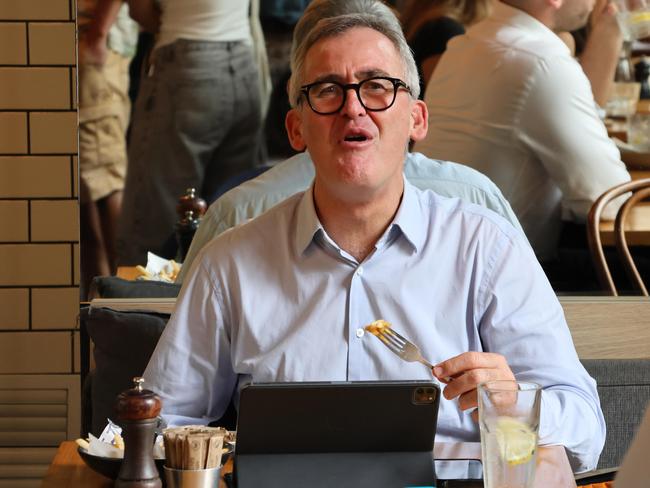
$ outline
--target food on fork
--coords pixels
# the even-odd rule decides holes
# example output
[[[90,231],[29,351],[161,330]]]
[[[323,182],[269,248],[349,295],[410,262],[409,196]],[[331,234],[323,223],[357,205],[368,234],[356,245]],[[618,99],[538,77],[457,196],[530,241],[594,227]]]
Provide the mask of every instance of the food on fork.
[[[391,324],[384,320],[380,319],[374,321],[370,324],[365,327],[365,330],[369,332],[378,337],[388,329],[390,330]]]
[[[380,319],[374,321],[365,327],[364,329],[374,335],[386,345],[391,351],[402,359],[408,362],[419,362],[429,368],[433,374],[433,365],[423,357],[418,347],[406,338],[391,328],[391,324],[384,320]],[[451,382],[452,378],[447,376],[441,377],[435,377],[445,383]]]
[[[387,335],[395,336],[395,334],[391,328],[391,323],[381,319],[374,321],[370,324],[365,327],[365,330],[369,332],[375,336],[383,342],[390,348],[395,346],[387,339]]]

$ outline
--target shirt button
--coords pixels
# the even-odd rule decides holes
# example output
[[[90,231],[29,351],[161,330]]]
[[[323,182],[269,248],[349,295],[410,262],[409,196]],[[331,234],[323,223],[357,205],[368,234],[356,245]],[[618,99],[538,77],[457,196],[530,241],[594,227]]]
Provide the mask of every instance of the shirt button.
[[[359,266],[356,272],[356,273],[358,276],[362,276],[363,274],[363,267],[361,266]]]
[[[356,331],[356,336],[357,338],[361,338],[363,337],[365,332],[363,328],[358,328]]]

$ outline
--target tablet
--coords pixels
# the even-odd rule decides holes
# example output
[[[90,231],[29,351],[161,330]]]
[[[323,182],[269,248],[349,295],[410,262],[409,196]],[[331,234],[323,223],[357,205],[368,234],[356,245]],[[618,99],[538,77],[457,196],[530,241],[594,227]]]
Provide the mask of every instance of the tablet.
[[[367,381],[359,382],[278,383],[253,383],[241,389],[237,429],[237,455],[258,454],[364,452],[405,452],[432,451],[436,428],[440,389],[435,383],[426,381]]]

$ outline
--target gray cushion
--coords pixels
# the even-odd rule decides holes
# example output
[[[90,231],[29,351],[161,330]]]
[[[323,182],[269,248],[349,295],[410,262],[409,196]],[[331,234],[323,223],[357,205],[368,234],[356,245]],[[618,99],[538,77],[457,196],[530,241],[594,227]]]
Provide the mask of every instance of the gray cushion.
[[[130,312],[119,312],[103,308],[86,308],[81,310],[80,317],[94,345],[95,371],[91,381],[91,406],[92,412],[90,417],[91,433],[99,435],[107,422],[107,418],[117,421],[113,408],[117,394],[133,386],[132,377],[141,376],[170,316],[161,314]]]
[[[120,278],[113,276],[100,276],[93,279],[92,287],[95,289],[99,297],[106,298],[176,298],[180,290],[180,284],[162,282],[158,281],[138,280],[133,281]]]
[[[606,442],[598,464],[598,468],[610,468],[619,466],[626,451],[631,443],[634,434],[641,420],[647,404],[650,400],[650,359],[631,359],[629,360],[582,360],[583,364],[592,377],[596,380],[602,408],[607,428]]]

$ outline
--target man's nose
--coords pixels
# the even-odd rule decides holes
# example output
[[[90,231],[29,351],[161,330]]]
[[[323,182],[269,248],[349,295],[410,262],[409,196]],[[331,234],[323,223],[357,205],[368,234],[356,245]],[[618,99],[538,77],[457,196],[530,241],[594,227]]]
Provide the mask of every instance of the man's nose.
[[[365,115],[367,111],[361,102],[357,91],[352,87],[348,87],[346,90],[346,95],[343,106],[340,113],[349,117],[356,117]]]

